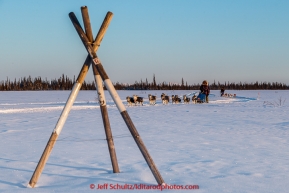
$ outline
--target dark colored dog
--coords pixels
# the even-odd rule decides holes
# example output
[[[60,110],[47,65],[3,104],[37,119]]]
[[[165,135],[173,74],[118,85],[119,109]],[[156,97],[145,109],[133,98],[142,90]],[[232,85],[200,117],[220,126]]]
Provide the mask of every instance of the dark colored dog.
[[[172,103],[173,103],[177,104],[181,102],[181,99],[177,96],[179,95],[172,95]]]
[[[197,102],[197,98],[195,94],[192,98],[192,101],[195,105]]]
[[[185,95],[183,95],[183,100],[185,104],[189,104],[190,100],[190,98],[189,98]]]
[[[162,103],[164,104],[168,104],[169,102],[169,96],[168,96],[163,93],[161,95]]]
[[[138,105],[143,105],[143,97],[140,97],[136,95],[133,95],[133,97],[135,105],[140,104]]]
[[[129,106],[132,106],[133,102],[135,104],[134,98],[132,97],[127,96],[126,98]]]

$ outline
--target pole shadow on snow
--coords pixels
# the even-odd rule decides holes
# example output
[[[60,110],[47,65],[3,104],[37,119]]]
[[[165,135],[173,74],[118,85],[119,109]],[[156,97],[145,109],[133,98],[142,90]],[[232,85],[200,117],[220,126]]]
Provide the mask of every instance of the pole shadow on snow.
[[[24,184],[20,183],[14,183],[6,181],[0,180],[0,184],[4,184],[17,187],[22,188],[27,188]]]

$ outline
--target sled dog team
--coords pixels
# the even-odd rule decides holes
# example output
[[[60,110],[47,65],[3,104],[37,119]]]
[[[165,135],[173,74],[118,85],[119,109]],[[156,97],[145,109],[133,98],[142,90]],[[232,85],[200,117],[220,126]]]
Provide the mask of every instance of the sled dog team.
[[[184,104],[189,104],[191,100],[193,104],[200,103],[208,103],[209,101],[210,88],[207,80],[204,80],[202,83],[201,87],[200,85],[200,91],[198,96],[194,95],[191,99],[187,96],[185,95],[183,95],[183,100]],[[133,95],[133,97],[127,96],[126,98],[129,106],[133,105],[143,105],[143,98],[145,97],[140,97],[137,95]],[[162,92],[161,97],[162,103],[165,105],[169,103],[170,101],[170,97],[167,95],[163,93]],[[172,94],[171,99],[172,104],[177,104],[181,103],[182,100],[180,99],[178,95],[173,95]],[[149,94],[148,96],[149,104],[151,105],[155,105],[157,97],[154,95]],[[220,92],[220,93],[222,97],[236,97],[236,94],[231,94],[225,93],[225,90],[223,86]]]
[[[136,105],[143,105],[143,101],[144,97],[140,97],[137,95],[133,95],[133,97],[127,96],[126,99],[129,106]],[[182,100],[181,99],[178,95],[173,95],[172,94],[171,99],[172,104],[177,104],[181,103]],[[162,93],[161,96],[162,103],[165,105],[169,103],[170,101],[170,96],[165,95],[167,94]],[[151,105],[155,105],[156,103],[157,97],[154,95],[149,94],[148,96],[149,104]],[[189,104],[190,100],[190,98],[185,95],[183,97],[183,101],[185,104]],[[197,97],[194,95],[192,98],[192,102],[194,103],[198,103]]]
[[[208,96],[210,92],[210,87],[209,89],[208,81],[204,80],[202,83],[202,85],[200,87],[200,92],[198,96],[198,98],[195,94],[192,98],[192,102],[195,103],[200,103],[207,102],[208,104]],[[143,97],[139,97],[138,95],[133,95],[133,97],[127,96],[126,98],[129,106],[133,105],[143,105]],[[178,95],[172,95],[171,98],[172,104],[177,104],[181,103],[182,100],[180,99]],[[163,104],[168,104],[170,101],[170,97],[163,93],[161,95],[161,99]],[[157,97],[154,95],[149,94],[148,97],[150,106],[151,105],[155,105]],[[190,100],[190,98],[185,95],[183,96],[183,100],[185,104],[189,104]]]

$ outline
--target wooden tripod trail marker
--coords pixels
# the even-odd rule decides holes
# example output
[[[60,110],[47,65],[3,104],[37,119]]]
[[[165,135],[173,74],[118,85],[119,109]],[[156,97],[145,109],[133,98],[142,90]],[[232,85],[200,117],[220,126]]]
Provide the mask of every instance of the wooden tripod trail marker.
[[[102,85],[102,80],[95,66],[93,64],[93,72],[96,86],[96,90],[97,90],[100,107],[101,112],[105,131],[106,137],[107,142],[111,160],[113,171],[113,173],[120,173],[116,155],[114,143],[108,115],[108,112],[106,104],[105,97]],[[93,42],[93,37],[87,6],[82,6],[81,9],[84,26],[86,33],[87,36],[90,42]],[[111,17],[105,17],[107,18],[111,18],[113,13],[109,12],[108,11],[107,15],[111,15]],[[102,28],[103,27],[99,28],[102,29]],[[105,23],[107,22],[102,22]]]
[[[154,162],[150,155],[134,125],[121,100],[112,83],[104,69],[101,63],[96,54],[92,50],[92,48],[86,35],[82,29],[76,17],[72,11],[69,15],[69,16],[75,28],[85,47],[87,51],[92,59],[93,63],[96,67],[100,74],[100,75],[104,82],[104,84],[109,92],[115,103],[131,133],[142,154],[145,159],[155,178],[157,182],[157,183],[161,185],[165,183]]]
[[[56,125],[50,137],[42,155],[31,178],[29,182],[29,186],[34,187],[36,184],[44,168],[53,148],[66,120],[73,104],[79,91],[91,64],[91,57],[88,55],[84,63],[76,81],[73,87],[69,97],[64,108]],[[107,14],[107,16],[104,21],[96,37],[95,42],[91,48],[92,53],[97,51],[110,22],[111,18],[112,18],[112,14]]]

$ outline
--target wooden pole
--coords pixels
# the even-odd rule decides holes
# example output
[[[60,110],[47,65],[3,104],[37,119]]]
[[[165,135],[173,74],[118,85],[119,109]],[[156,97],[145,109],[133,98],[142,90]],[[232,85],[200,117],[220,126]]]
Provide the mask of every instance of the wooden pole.
[[[29,186],[33,188],[36,184],[44,168],[53,148],[66,120],[73,104],[75,100],[83,82],[90,66],[91,64],[91,57],[88,55],[84,63],[76,81],[73,87],[69,97],[63,110],[55,127],[47,144],[35,170],[29,182]],[[108,24],[100,26],[103,27],[98,31],[102,31],[97,36],[95,41],[98,44],[94,44],[91,51],[95,53],[97,50],[110,22],[111,18],[110,18],[106,20]],[[79,22],[78,25],[80,25]]]
[[[104,92],[102,85],[102,80],[94,64],[93,66],[93,71],[98,97],[101,112],[105,131],[106,137],[107,142],[113,170],[113,173],[120,173],[119,168],[117,160],[113,138],[111,129],[109,119]],[[83,20],[85,31],[88,38],[90,42],[93,42],[93,38],[88,11],[87,6],[82,6],[81,9]],[[107,15],[113,15],[111,14],[113,13],[109,12],[108,11]],[[106,18],[110,18],[111,17],[107,16]]]
[[[165,183],[154,162],[150,155],[141,138],[134,125],[121,100],[112,83],[104,69],[101,63],[96,54],[96,53],[92,52],[92,48],[86,35],[80,25],[76,17],[72,11],[69,15],[69,16],[75,28],[85,47],[87,51],[92,59],[93,63],[96,67],[100,74],[100,75],[104,82],[104,84],[109,92],[122,116],[131,133],[131,134],[139,148],[142,154],[153,174],[158,184],[162,185],[165,184]]]
[[[102,85],[102,80],[99,73],[96,68],[94,64],[93,67],[93,71],[97,89],[98,96],[103,122],[104,127],[109,151],[113,170],[114,173],[118,173],[120,172],[117,160],[117,158],[114,145],[112,133],[109,120],[107,107],[106,104],[104,93]]]

